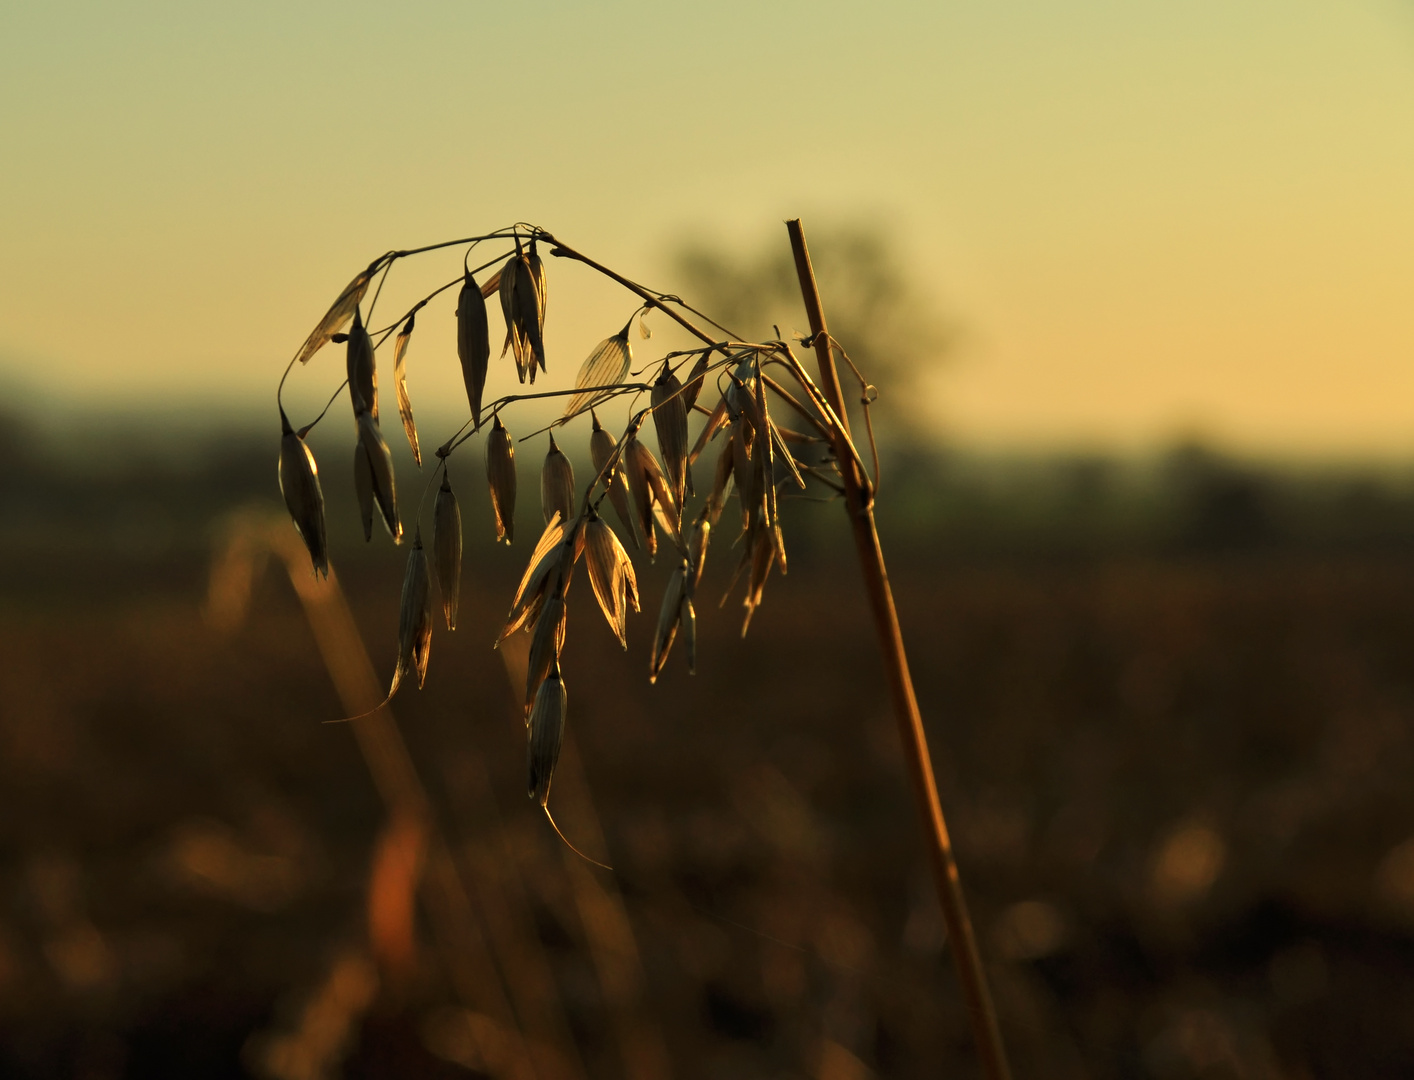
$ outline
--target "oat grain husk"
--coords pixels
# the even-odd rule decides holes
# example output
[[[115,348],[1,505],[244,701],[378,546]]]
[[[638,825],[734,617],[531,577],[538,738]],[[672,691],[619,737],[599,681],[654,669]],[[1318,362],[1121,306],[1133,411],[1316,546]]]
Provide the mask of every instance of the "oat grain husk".
[[[457,349],[469,405],[476,427],[480,427],[483,396],[490,358],[489,326],[485,300],[480,287],[471,273],[467,271],[458,298],[456,311],[457,325]]]
[[[400,603],[399,620],[398,656],[388,697],[393,697],[403,680],[415,671],[419,689],[424,685],[429,656],[433,622],[433,608],[428,560],[422,542],[419,528],[415,533],[405,572]]]
[[[364,412],[359,415],[357,423],[359,443],[366,452],[370,468],[373,496],[383,522],[390,536],[397,542],[401,542],[402,528],[397,514],[395,482],[391,453],[370,412]]]
[[[394,385],[400,418],[415,462],[420,469],[422,462],[419,440],[406,383],[406,353],[415,324],[415,314],[409,316],[405,324],[396,337],[394,347]]]
[[[337,333],[355,312],[360,304],[372,277],[382,262],[381,258],[360,273],[344,288],[326,313],[307,338],[296,356],[297,362],[304,364]]]
[[[360,439],[354,446],[354,480],[362,527],[366,543],[371,541],[373,527],[375,502],[374,498],[372,470],[367,450]]]
[[[374,421],[378,421],[377,381],[372,341],[362,323],[360,313],[355,310],[347,341],[346,365],[350,395],[356,417],[365,411],[371,414]]]
[[[665,469],[679,521],[686,488],[690,486],[688,475],[688,431],[687,416],[680,380],[666,366],[661,376],[654,382],[651,393],[654,424]]]
[[[544,518],[547,524],[557,512],[564,521],[570,521],[575,500],[575,493],[572,463],[557,445],[551,432],[549,449],[542,467],[541,480],[541,499]]]
[[[292,429],[281,407],[282,436],[278,466],[278,479],[284,501],[295,528],[309,552],[315,574],[327,577],[329,567],[324,502],[315,459],[304,439]]]
[[[449,482],[449,476],[445,469],[433,509],[433,542],[434,562],[447,630],[454,630],[458,613],[463,542],[461,517],[458,504]]]
[[[530,717],[528,736],[528,795],[542,807],[547,804],[552,777],[562,747],[567,709],[567,696],[557,659],[537,690]]]
[[[590,519],[585,528],[585,555],[592,589],[601,609],[620,643],[626,649],[626,621],[631,593],[633,606],[637,610],[637,584],[631,560],[611,528],[600,518],[596,516]]]
[[[516,473],[514,459],[514,443],[498,415],[493,420],[493,426],[486,443],[486,467],[496,531],[496,539],[510,544],[513,540],[516,493]]]
[[[614,455],[617,443],[613,436],[601,426],[596,413],[591,410],[593,425],[590,441],[591,457],[596,474],[603,476],[602,483],[607,487],[608,497],[618,517],[635,548],[641,546],[631,512],[624,464],[621,456],[607,472],[606,465]]]
[[[650,657],[650,683],[655,683],[665,664],[678,630],[682,614],[686,573],[686,564],[682,564],[672,575],[664,594]]]
[[[546,599],[536,621],[528,654],[527,667],[527,683],[524,709],[528,722],[536,693],[562,650],[567,626],[567,609],[563,596],[556,594]]]

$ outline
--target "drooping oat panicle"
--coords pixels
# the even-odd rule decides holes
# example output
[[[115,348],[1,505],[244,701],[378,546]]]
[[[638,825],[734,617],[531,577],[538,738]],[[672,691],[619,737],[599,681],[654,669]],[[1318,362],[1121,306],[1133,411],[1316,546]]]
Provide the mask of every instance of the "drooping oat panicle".
[[[630,323],[619,333],[599,343],[583,362],[575,379],[575,389],[610,386],[623,382],[632,362],[632,355],[628,332]],[[602,402],[608,395],[608,391],[586,391],[572,395],[563,415],[568,417],[578,414],[583,408]]]
[[[545,371],[545,358],[543,338],[544,305],[540,290],[544,277],[543,265],[538,272],[531,262],[529,255],[519,255],[516,267],[516,277],[513,298],[516,319],[522,339],[528,350],[526,362],[532,384],[535,380],[535,368]],[[539,263],[537,254],[534,259]]]
[[[296,355],[297,362],[304,364],[338,332],[358,308],[373,274],[382,262],[381,257],[350,281],[308,337]]]
[[[646,548],[651,558],[655,556],[657,545],[653,527],[655,523],[676,545],[680,544],[678,525],[679,515],[666,479],[661,468],[649,449],[635,436],[630,436],[624,450],[625,467],[637,521],[643,533]]]
[[[444,615],[448,630],[454,630],[458,611],[462,557],[462,523],[458,504],[449,482],[449,476],[444,465],[442,481],[434,503],[433,518],[433,547],[436,571]]]
[[[493,426],[486,443],[486,466],[496,530],[496,538],[509,544],[513,541],[516,492],[516,473],[514,459],[514,442],[497,414],[493,419]]]
[[[347,339],[347,373],[349,388],[355,416],[365,411],[371,414],[374,421],[378,420],[377,386],[373,344],[363,324],[359,312],[355,310],[352,324]]]
[[[355,486],[361,521],[366,542],[371,541],[373,526],[375,501],[374,499],[372,469],[366,449],[361,438],[354,446],[354,472]]]
[[[606,470],[606,466],[613,456],[618,444],[611,434],[602,427],[595,412],[591,410],[593,425],[590,442],[591,457],[596,474],[603,476],[602,482],[606,487],[610,501],[635,548],[640,546],[629,507],[629,494],[626,482],[626,472],[622,458],[616,461],[611,469]]]
[[[679,523],[685,488],[691,488],[687,460],[688,450],[688,434],[687,415],[681,390],[683,385],[667,366],[653,385],[651,395],[654,424]]]
[[[590,518],[585,528],[586,558],[592,590],[607,621],[622,645],[626,648],[626,619],[631,589],[633,606],[637,609],[637,584],[631,560],[608,524],[596,515]]]
[[[365,412],[359,415],[357,420],[359,443],[365,450],[370,468],[373,495],[384,524],[395,542],[401,542],[402,529],[397,512],[394,474],[391,454],[371,413]]]
[[[681,620],[685,595],[686,566],[684,562],[672,575],[665,591],[650,657],[650,683],[655,682],[665,664]]]
[[[572,463],[557,445],[551,432],[548,452],[542,467],[541,480],[541,498],[543,514],[547,524],[557,512],[562,521],[570,521],[575,501],[575,490]]]
[[[528,736],[528,795],[543,807],[547,804],[552,777],[562,746],[566,716],[567,697],[558,662],[556,659],[537,690],[530,717]]]
[[[394,350],[394,384],[400,418],[416,464],[420,467],[422,463],[419,440],[406,385],[406,352],[414,327],[415,313],[410,315],[395,339]]]
[[[405,573],[400,603],[399,620],[398,656],[388,696],[395,694],[403,679],[415,671],[419,689],[424,685],[430,650],[433,620],[433,610],[428,559],[422,544],[419,527],[415,533]]]
[[[496,641],[497,645],[538,614],[548,585],[554,579],[558,589],[558,572],[561,565],[566,529],[557,516],[546,527],[533,552],[514,596],[506,622]]]
[[[563,596],[557,593],[546,598],[537,618],[528,654],[527,667],[527,684],[524,705],[525,714],[528,722],[536,693],[563,648],[567,621],[567,609]]]
[[[282,407],[280,411],[282,431],[278,470],[279,485],[289,514],[310,555],[315,574],[328,576],[328,552],[323,497],[314,456],[303,438],[292,429]]]
[[[480,427],[483,394],[489,363],[490,352],[488,316],[482,290],[471,273],[467,271],[458,298],[456,311],[457,323],[457,349],[470,409],[476,426]]]

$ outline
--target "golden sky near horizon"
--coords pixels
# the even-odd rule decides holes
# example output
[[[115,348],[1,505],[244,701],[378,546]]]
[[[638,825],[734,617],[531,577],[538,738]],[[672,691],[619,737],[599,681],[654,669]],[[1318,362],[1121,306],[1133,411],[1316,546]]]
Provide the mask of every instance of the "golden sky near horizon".
[[[1398,0],[965,0],[956,3],[598,4],[132,3],[7,4],[0,23],[0,381],[14,410],[30,399],[51,405],[268,408],[280,369],[343,283],[376,253],[528,220],[664,289],[673,245],[689,234],[750,248],[784,232],[781,219],[878,221],[962,336],[933,385],[935,416],[949,435],[979,444],[1132,449],[1193,432],[1252,453],[1382,455],[1414,453],[1414,5]],[[567,380],[594,342],[619,328],[633,305],[553,263],[549,345]],[[433,411],[461,394],[449,329],[413,341],[411,391]],[[311,405],[336,383],[340,359],[321,354],[295,392]]]

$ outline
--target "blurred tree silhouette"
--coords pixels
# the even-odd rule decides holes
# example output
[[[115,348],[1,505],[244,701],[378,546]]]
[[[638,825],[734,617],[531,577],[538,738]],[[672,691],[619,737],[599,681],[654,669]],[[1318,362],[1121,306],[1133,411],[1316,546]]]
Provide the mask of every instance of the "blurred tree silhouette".
[[[935,300],[916,285],[919,276],[910,272],[903,256],[891,242],[889,230],[876,224],[857,222],[811,228],[811,256],[825,304],[830,331],[868,380],[880,388],[879,404],[889,418],[880,435],[913,438],[923,435],[927,418],[920,393],[954,341],[956,329],[938,313]],[[745,251],[697,238],[681,244],[674,256],[674,268],[684,293],[725,325],[753,340],[772,335],[775,325],[786,340],[808,332],[791,251],[774,232],[753,249]],[[858,402],[857,386],[842,365],[841,375],[849,402]]]

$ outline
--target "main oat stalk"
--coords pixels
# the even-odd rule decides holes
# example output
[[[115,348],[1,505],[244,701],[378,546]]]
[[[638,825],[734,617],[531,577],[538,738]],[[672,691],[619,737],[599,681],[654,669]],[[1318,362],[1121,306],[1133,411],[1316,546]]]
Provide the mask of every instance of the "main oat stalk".
[[[845,499],[851,517],[914,778],[929,828],[942,903],[987,1076],[1005,1078],[1006,1066],[938,801],[872,516],[873,485],[851,435],[799,221],[789,223],[824,388],[816,384],[784,341],[747,342],[671,294],[651,290],[576,250],[540,227],[524,224],[414,249],[386,252],[356,274],[291,359],[276,391],[282,430],[279,475],[286,504],[318,576],[329,569],[323,495],[308,435],[347,388],[354,418],[355,487],[366,541],[378,519],[396,544],[403,538],[392,457],[380,425],[376,353],[393,337],[392,376],[399,420],[418,467],[423,451],[406,384],[408,354],[419,314],[437,295],[458,285],[455,341],[468,403],[468,420],[435,450],[435,463],[409,527],[413,537],[400,602],[397,657],[383,708],[405,682],[425,680],[435,620],[431,582],[437,581],[447,630],[457,623],[463,525],[448,466],[459,449],[485,430],[485,463],[497,540],[513,541],[517,478],[514,441],[501,416],[521,401],[569,398],[564,412],[547,430],[549,444],[539,480],[544,526],[495,644],[522,630],[530,633],[524,708],[527,731],[527,792],[546,812],[568,712],[561,658],[566,638],[568,586],[582,557],[597,604],[624,647],[628,612],[641,610],[637,578],[628,546],[655,556],[662,538],[675,564],[651,641],[648,678],[657,680],[677,639],[695,671],[697,592],[709,543],[734,488],[740,510],[740,558],[728,592],[746,576],[744,636],[774,565],[787,572],[777,488],[815,484]],[[522,385],[548,372],[544,332],[548,283],[541,245],[553,256],[577,261],[623,286],[636,300],[626,323],[590,351],[570,389],[534,390],[483,401],[492,350],[486,299],[496,295],[506,331],[500,357],[509,355]],[[374,330],[373,311],[393,268],[416,255],[464,246],[463,273],[435,289],[384,326]],[[314,420],[296,429],[287,418],[281,394],[289,374],[332,342],[346,345],[346,378]],[[632,378],[631,330],[651,311],[667,316],[702,342],[698,347],[666,353]],[[595,476],[581,492],[553,432],[587,413],[593,418],[589,444]],[[695,513],[685,513],[695,490],[691,466],[720,437],[711,485]],[[619,439],[602,426],[597,412],[627,399],[629,416]],[[431,515],[430,554],[421,530],[427,493],[440,480]],[[473,269],[471,253],[483,243],[500,251]],[[810,430],[798,432],[776,421],[783,407]],[[656,456],[640,435],[650,417],[658,448]],[[697,413],[708,418],[693,441],[688,422]],[[601,513],[605,500],[615,509],[619,533]],[[709,335],[688,314],[720,332]],[[483,283],[475,276],[501,264]],[[362,302],[376,279],[371,303]]]

